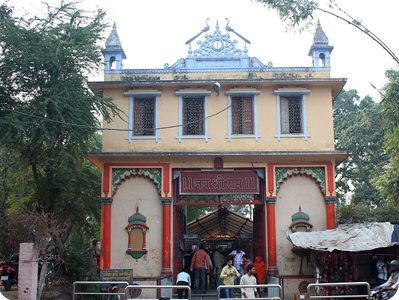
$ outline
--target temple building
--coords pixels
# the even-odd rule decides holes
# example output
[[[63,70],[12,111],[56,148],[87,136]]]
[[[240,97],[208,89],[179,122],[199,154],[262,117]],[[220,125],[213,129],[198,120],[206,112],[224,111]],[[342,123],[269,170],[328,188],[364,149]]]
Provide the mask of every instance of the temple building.
[[[239,246],[253,258],[260,256],[266,263],[270,280],[284,280],[284,292],[290,300],[302,281],[314,282],[314,272],[292,249],[292,245],[285,236],[295,230],[306,231],[335,229],[335,169],[350,153],[334,149],[332,105],[346,82],[346,78],[330,78],[330,55],[333,49],[319,22],[309,52],[309,67],[277,67],[249,55],[250,41],[227,24],[214,22],[214,30],[208,26],[187,41],[188,56],[158,69],[123,69],[122,61],[127,58],[115,26],[106,42],[104,81],[89,83],[92,89],[101,90],[104,95],[113,97],[113,101],[125,114],[114,118],[105,128],[102,137],[102,152],[88,155],[89,160],[102,170],[102,186],[101,269],[133,269],[135,284],[172,284],[183,266],[183,254],[195,244],[203,244],[208,248],[225,247],[234,248]],[[214,211],[187,226],[187,210],[194,205],[214,206]],[[242,216],[228,209],[234,205],[248,205],[251,210],[250,216]]]

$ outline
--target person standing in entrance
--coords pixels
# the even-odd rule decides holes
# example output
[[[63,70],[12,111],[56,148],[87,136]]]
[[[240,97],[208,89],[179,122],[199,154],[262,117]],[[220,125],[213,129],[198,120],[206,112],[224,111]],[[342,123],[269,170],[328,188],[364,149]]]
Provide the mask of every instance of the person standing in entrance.
[[[255,268],[253,264],[249,264],[247,267],[247,272],[241,279],[240,285],[256,285],[256,279],[253,275],[255,272]],[[243,298],[259,298],[259,295],[255,287],[249,287],[247,288],[241,288],[242,299]]]
[[[223,266],[226,262],[226,258],[222,255],[220,251],[216,250],[213,255],[214,265],[215,274],[216,280],[219,279]]]
[[[182,269],[184,270],[177,275],[176,284],[179,285],[191,286],[191,280],[190,276],[187,271],[189,271],[186,269]],[[188,290],[178,289],[177,288],[178,297],[179,299],[183,299],[183,290],[185,293],[184,299],[188,299]]]
[[[200,245],[200,249],[196,252],[195,253],[192,259],[190,270],[195,272],[195,279],[194,288],[196,289],[200,288],[202,292],[202,293],[206,293],[205,286],[206,275],[206,271],[205,266],[210,266],[210,263],[208,255],[203,249],[203,245]],[[211,270],[208,267],[207,271]],[[201,284],[200,286],[198,285]]]
[[[223,278],[223,284],[226,285],[234,285],[234,278],[236,277],[240,277],[240,273],[237,270],[233,265],[233,257],[228,257],[227,260],[227,265],[223,268],[221,273],[220,278]],[[225,293],[224,292],[225,297],[223,298],[232,298],[233,294],[233,289],[231,288],[228,288],[224,289]]]
[[[236,250],[232,251],[229,255],[234,257],[234,266],[241,275],[244,274],[244,270],[242,268],[243,259],[243,255],[245,255],[245,252],[242,251],[240,246],[238,246]]]
[[[377,263],[376,262],[377,274],[377,284],[380,285],[384,284],[387,280],[388,276],[387,277],[388,273],[389,264],[385,263],[382,256],[378,256],[379,259]]]
[[[242,258],[243,262],[242,263],[242,269],[245,273],[247,270],[247,268],[250,264],[253,265],[253,262],[246,256],[248,255],[243,255]]]
[[[267,282],[267,272],[265,264],[261,257],[260,258],[259,256],[255,258],[255,263],[254,263],[256,278],[257,276],[257,283],[260,284],[266,284]],[[259,288],[259,296],[263,298],[265,291],[265,289],[263,288]]]

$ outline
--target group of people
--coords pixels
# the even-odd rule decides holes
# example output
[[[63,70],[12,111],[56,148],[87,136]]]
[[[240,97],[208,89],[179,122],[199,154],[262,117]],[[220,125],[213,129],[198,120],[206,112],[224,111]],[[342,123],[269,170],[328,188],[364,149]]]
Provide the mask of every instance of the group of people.
[[[384,262],[383,258],[380,256],[376,264],[377,272],[377,283],[379,288],[386,290],[388,298],[393,297],[396,293],[399,286],[399,263],[396,259],[389,262]],[[388,279],[388,274],[390,275]]]
[[[184,285],[191,286],[192,281],[194,284],[194,289],[199,290],[205,294],[208,286],[208,279],[210,288],[216,287],[221,284],[226,285],[234,285],[236,284],[245,285],[266,284],[266,267],[261,257],[256,257],[254,264],[240,247],[233,251],[213,250],[212,253],[201,245],[199,250],[192,254],[190,249],[183,258],[183,271],[177,275],[176,285]],[[262,294],[262,288],[260,292],[255,288],[241,288],[241,292],[242,298],[255,298]],[[232,298],[233,289],[227,288],[221,291],[225,292],[221,295],[226,298]],[[178,293],[179,299],[183,299],[183,289],[178,289]],[[187,290],[185,296],[187,299]]]

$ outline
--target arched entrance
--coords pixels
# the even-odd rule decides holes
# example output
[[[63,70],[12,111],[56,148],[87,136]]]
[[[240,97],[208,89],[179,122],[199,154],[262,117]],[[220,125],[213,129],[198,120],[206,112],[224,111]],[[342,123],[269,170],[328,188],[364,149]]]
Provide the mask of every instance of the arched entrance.
[[[174,280],[183,267],[183,255],[186,250],[185,235],[190,234],[199,236],[201,242],[205,242],[208,246],[214,248],[218,245],[229,246],[243,246],[249,250],[245,251],[252,257],[260,256],[266,259],[265,238],[265,216],[264,197],[265,186],[264,169],[202,170],[173,170],[173,187],[175,196],[173,206],[174,231],[173,246],[173,268]],[[199,205],[215,206],[215,209],[204,216],[194,221],[188,226],[186,221],[185,208],[189,206],[197,206]],[[228,209],[233,205],[251,205],[251,216],[242,216]]]

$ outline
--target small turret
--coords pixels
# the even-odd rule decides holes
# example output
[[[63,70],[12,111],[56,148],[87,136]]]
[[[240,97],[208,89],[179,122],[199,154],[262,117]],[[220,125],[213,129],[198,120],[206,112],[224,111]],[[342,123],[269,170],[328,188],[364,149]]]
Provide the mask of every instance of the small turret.
[[[114,22],[113,28],[105,44],[105,48],[103,51],[104,58],[105,62],[105,70],[112,70],[110,69],[121,70],[122,68],[122,60],[127,58],[121,44],[118,34],[116,30],[116,25]],[[115,63],[115,65],[113,68],[113,63]]]
[[[309,51],[309,56],[312,56],[313,64],[314,67],[325,67],[330,68],[330,54],[334,48],[333,46],[329,46],[329,42],[328,38],[322,29],[319,21],[318,20],[317,28],[313,39],[313,43]]]

